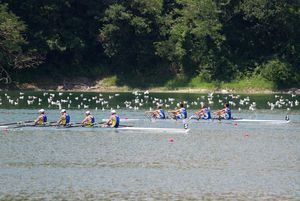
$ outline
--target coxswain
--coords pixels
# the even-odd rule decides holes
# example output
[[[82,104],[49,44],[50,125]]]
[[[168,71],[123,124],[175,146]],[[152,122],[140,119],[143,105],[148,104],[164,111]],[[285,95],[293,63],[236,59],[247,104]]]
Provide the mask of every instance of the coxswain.
[[[60,113],[60,118],[58,122],[57,123],[62,126],[66,126],[70,125],[70,117],[68,113],[67,113],[65,109],[62,109]]]
[[[40,126],[45,125],[45,124],[47,121],[47,116],[45,114],[45,110],[44,109],[40,109],[39,111],[39,115],[37,119],[33,122],[35,122],[35,125],[39,125]]]
[[[120,123],[120,118],[117,114],[115,110],[113,110],[111,111],[111,115],[110,117],[105,124],[105,126],[108,126],[114,128],[118,128]]]
[[[229,105],[227,102],[224,106],[224,108],[216,112],[215,112],[219,120],[220,119],[224,119],[229,120],[227,119],[232,119],[230,106]]]
[[[94,126],[95,120],[94,116],[92,115],[90,111],[86,111],[85,113],[85,117],[81,123],[84,127],[90,127]]]

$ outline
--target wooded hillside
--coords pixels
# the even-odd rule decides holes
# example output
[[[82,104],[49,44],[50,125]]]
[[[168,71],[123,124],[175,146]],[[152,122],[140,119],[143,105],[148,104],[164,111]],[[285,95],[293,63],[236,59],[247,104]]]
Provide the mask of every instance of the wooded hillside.
[[[118,84],[135,85],[143,87],[164,85],[171,80],[180,80],[185,83],[194,78],[207,82],[221,81],[225,82],[252,77],[258,77],[272,82],[279,88],[286,88],[300,85],[300,1],[290,0],[138,0],[61,0],[57,1],[53,0],[42,1],[38,0],[2,0],[0,6],[0,66],[3,78],[10,76],[12,80],[18,81],[35,79],[39,76],[52,76],[56,79],[67,77],[85,76],[93,78],[99,78],[116,75]],[[1,82],[10,82],[7,78]]]

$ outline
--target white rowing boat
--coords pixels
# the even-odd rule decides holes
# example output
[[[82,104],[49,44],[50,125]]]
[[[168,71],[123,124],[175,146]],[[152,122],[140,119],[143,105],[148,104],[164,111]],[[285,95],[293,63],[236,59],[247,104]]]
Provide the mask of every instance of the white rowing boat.
[[[107,132],[112,131],[116,132],[120,131],[145,132],[150,133],[148,132],[159,133],[171,133],[169,134],[176,133],[188,133],[190,129],[176,128],[168,128],[148,127],[137,127],[123,126],[118,128],[102,127],[78,127],[74,126],[68,127],[45,126],[40,126],[42,127],[36,126],[23,126],[12,128],[3,125],[2,129],[5,129],[17,131],[23,130],[36,131],[57,131],[86,132]]]
[[[244,123],[242,122],[248,123],[246,122],[251,123],[251,122],[254,123],[265,123],[280,124],[285,124],[290,123],[290,120],[265,120],[249,119],[235,119],[231,121],[236,122]]]
[[[188,133],[189,131],[189,129],[185,129],[171,128],[161,128],[145,127],[124,127],[120,128],[116,128],[119,130],[125,130],[134,131],[132,130],[139,131],[145,131],[165,133]]]
[[[171,119],[154,119],[152,118],[147,120],[153,122],[151,123],[160,122],[165,122],[184,123],[199,123],[197,122],[206,123],[218,122],[220,123],[224,122],[225,123],[232,123],[236,122],[241,123],[261,123],[280,124],[285,124],[290,123],[290,120],[288,119],[284,120],[266,119],[244,119],[240,118],[232,119],[226,120],[228,119],[215,119],[217,118],[205,120],[206,119],[198,119],[194,118],[186,119],[177,119],[179,120]],[[127,121],[147,121],[144,119],[127,119]]]

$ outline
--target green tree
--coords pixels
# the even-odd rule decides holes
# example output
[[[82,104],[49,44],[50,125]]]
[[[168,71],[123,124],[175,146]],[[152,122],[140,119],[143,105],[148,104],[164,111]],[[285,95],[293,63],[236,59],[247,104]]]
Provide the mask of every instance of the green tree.
[[[156,43],[156,50],[158,55],[168,60],[178,66],[178,71],[189,75],[202,74],[204,78],[208,80],[217,79],[224,79],[224,76],[231,76],[230,62],[225,57],[224,50],[223,50],[226,39],[222,33],[222,25],[219,19],[219,11],[215,2],[208,0],[185,0],[181,1],[177,1],[178,6],[174,11],[164,17],[163,24],[161,29],[163,34],[168,37],[164,40],[160,41]],[[169,32],[165,34],[165,30],[169,30]]]
[[[162,7],[162,0],[132,0],[124,2],[113,4],[105,11],[105,15],[103,19],[103,26],[100,31],[100,38],[106,54],[114,63],[118,72],[122,72],[134,70],[137,73],[144,72],[151,64],[153,68],[157,60],[155,53],[153,44],[159,37],[158,17],[161,15]]]
[[[230,50],[231,55],[228,58],[239,66],[239,71],[242,73],[253,72],[257,65],[265,63],[271,58],[277,58],[280,60],[284,60],[289,63],[289,67],[299,72],[299,59],[300,43],[299,39],[300,31],[300,1],[280,0],[275,1],[261,0],[248,0],[242,1],[236,0],[226,1],[220,0],[218,4],[221,11],[220,16],[224,27],[223,32],[227,39],[227,45]]]
[[[21,19],[25,21],[28,26],[28,39],[30,47],[38,49],[41,53],[45,55],[45,63],[42,67],[40,73],[46,72],[50,72],[57,77],[80,75],[91,76],[99,76],[94,74],[95,70],[105,64],[103,50],[98,41],[98,31],[101,26],[101,19],[105,9],[113,1],[107,0],[82,1],[80,0],[63,0],[59,1],[53,0],[44,1],[32,0],[14,1],[16,0],[5,0],[8,4],[11,10],[15,12]],[[101,74],[101,70],[105,71],[105,69],[99,69]]]
[[[31,50],[35,50],[45,57],[45,63],[35,70],[28,70],[24,71],[28,77],[33,78],[37,75],[45,75],[50,72],[57,78],[80,76],[87,76],[97,78],[110,74],[117,75],[119,83],[128,84],[135,82],[136,86],[148,84],[153,85],[158,85],[176,77],[183,78],[187,84],[189,79],[197,76],[208,81],[230,80],[241,77],[247,77],[259,72],[270,72],[272,61],[279,61],[284,64],[284,71],[294,78],[293,82],[288,79],[282,82],[283,87],[300,80],[300,1],[288,0],[178,0],[130,0],[126,1],[112,0],[95,0],[91,1],[73,0],[49,0],[45,1],[31,0],[1,0],[8,5],[1,7],[1,33],[11,30],[11,36],[1,36],[1,65],[5,67],[5,71],[14,71],[12,61],[19,61],[16,66],[32,66],[20,61],[28,61],[19,55],[30,56],[24,58],[34,58],[35,54]],[[19,60],[15,60],[7,54],[18,55]],[[14,20],[8,21],[10,14]],[[4,24],[10,24],[10,29]],[[26,40],[23,38],[26,31]]]
[[[42,58],[37,54],[23,47],[27,44],[27,42],[24,37],[24,33],[26,28],[25,24],[14,14],[8,11],[7,5],[3,4],[0,4],[0,74],[0,81],[4,81],[6,83],[11,83],[11,78],[10,73],[17,69],[28,68],[40,64]]]
[[[291,82],[293,82],[295,78],[292,74],[292,72],[289,64],[278,59],[272,59],[270,60],[261,66],[261,75],[268,80],[272,81],[279,87],[289,86]]]

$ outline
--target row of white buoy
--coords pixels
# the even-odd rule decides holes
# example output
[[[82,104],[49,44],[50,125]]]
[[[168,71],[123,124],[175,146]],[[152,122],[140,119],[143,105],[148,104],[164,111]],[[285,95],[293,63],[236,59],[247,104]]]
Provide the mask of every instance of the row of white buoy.
[[[47,100],[48,104],[48,108],[54,107],[62,108],[62,104],[66,104],[68,108],[74,107],[72,100],[77,101],[77,109],[89,109],[92,103],[96,104],[96,109],[100,108],[103,110],[106,108],[111,108],[109,101],[116,97],[121,95],[117,93],[109,96],[107,101],[101,93],[97,95],[90,97],[85,97],[85,94],[81,93],[81,94],[74,97],[72,93],[68,93],[66,98],[61,98],[67,94],[60,92],[57,94],[54,93],[44,92],[43,95]],[[204,106],[206,101],[208,102],[208,105],[214,105],[217,97],[217,103],[221,106],[226,102],[227,102],[234,107],[238,106],[238,110],[241,110],[241,107],[245,107],[252,111],[256,109],[256,102],[251,101],[249,96],[243,98],[239,95],[230,94],[227,96],[220,98],[219,94],[210,93],[206,96],[202,95],[195,100],[190,102],[188,101],[183,101],[187,109],[191,106]],[[138,110],[146,104],[150,103],[155,106],[160,105],[166,108],[169,108],[173,106],[179,107],[179,102],[176,103],[176,99],[171,97],[165,98],[165,99],[154,97],[149,96],[149,91],[141,92],[135,91],[131,93],[135,96],[133,100],[127,100],[123,102],[125,108],[128,109]],[[4,95],[4,99],[8,100],[8,104],[17,106],[20,100],[25,100],[28,106],[36,104],[40,106],[44,102],[42,98],[36,96],[30,95],[26,96],[24,92],[20,92],[20,96],[14,99],[6,93]],[[290,100],[279,95],[275,95],[276,102],[267,102],[267,104],[270,108],[272,110],[276,108],[287,108],[289,111],[291,108],[299,106],[299,100]],[[117,110],[123,106],[117,105],[116,106]],[[0,105],[2,105],[2,100],[0,97]],[[292,95],[292,99],[296,97],[296,95]]]

